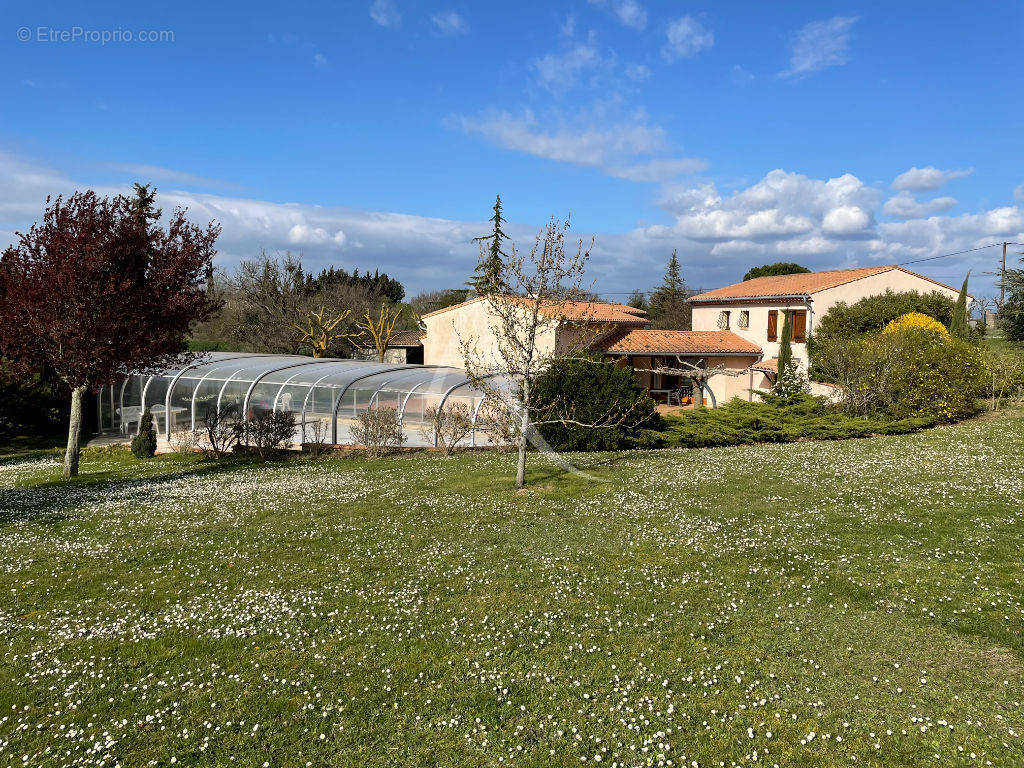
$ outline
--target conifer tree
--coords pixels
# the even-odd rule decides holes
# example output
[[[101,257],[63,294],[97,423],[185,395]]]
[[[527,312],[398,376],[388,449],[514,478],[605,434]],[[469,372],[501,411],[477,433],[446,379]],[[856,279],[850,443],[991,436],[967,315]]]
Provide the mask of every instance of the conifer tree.
[[[669,260],[663,282],[652,294],[648,313],[654,327],[663,329],[688,330],[691,326],[691,308],[687,300],[689,294],[686,284],[681,275],[680,266],[677,251],[673,250]]]
[[[783,371],[789,368],[792,364],[792,356],[791,341],[792,331],[791,314],[789,310],[783,310],[783,320],[778,358],[778,370],[780,378]]]
[[[149,408],[146,408],[141,418],[138,433],[133,439],[130,447],[133,454],[138,458],[143,459],[154,457],[157,447],[157,437],[152,414]]]
[[[492,233],[486,236],[474,238],[474,242],[478,242],[481,247],[479,260],[472,276],[467,285],[471,286],[478,295],[493,295],[502,293],[501,277],[503,273],[503,266],[507,255],[503,249],[503,241],[510,239],[503,229],[505,222],[502,212],[502,206],[499,194],[493,208],[494,214],[490,220],[493,225]]]
[[[967,307],[967,295],[969,276],[969,271],[964,281],[955,306],[951,322],[948,329],[953,336],[964,340],[969,334],[969,329]]]
[[[793,359],[791,346],[792,332],[791,310],[783,310],[783,321],[778,358],[777,377],[772,390],[775,395],[786,398],[792,398],[808,390],[806,377],[800,370]]]

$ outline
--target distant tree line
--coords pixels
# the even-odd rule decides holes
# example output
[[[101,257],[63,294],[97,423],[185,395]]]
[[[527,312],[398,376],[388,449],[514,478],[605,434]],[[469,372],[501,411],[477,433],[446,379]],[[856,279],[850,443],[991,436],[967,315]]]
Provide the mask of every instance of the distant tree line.
[[[217,316],[197,327],[192,336],[193,349],[217,349],[286,354],[310,354],[327,357],[350,357],[358,349],[374,346],[361,326],[369,322],[367,316],[379,317],[382,311],[389,315],[399,312],[406,290],[400,281],[382,272],[364,273],[331,267],[315,272],[307,272],[300,256],[289,253],[274,256],[262,251],[257,257],[243,260],[230,272],[217,274],[208,288],[224,305]],[[395,333],[415,325],[414,312],[403,313],[393,329]]]

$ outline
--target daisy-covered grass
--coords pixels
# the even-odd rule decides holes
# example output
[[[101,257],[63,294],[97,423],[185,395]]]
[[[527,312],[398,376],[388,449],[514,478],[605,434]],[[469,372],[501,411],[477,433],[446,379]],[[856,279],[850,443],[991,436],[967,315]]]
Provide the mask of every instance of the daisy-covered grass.
[[[600,482],[567,474],[534,458],[528,492],[510,491],[515,458],[506,454],[412,455],[374,462],[353,458],[223,463],[172,454],[141,463],[125,451],[86,451],[79,481],[62,482],[56,453],[21,451],[0,461],[0,766],[694,766],[1024,765],[1024,418],[1009,416],[901,436],[863,440],[581,457]]]

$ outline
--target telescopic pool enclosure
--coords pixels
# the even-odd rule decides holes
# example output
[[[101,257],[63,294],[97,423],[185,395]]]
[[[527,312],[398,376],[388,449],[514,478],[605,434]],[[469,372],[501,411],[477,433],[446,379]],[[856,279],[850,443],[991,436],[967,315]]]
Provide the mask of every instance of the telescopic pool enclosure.
[[[149,408],[159,436],[169,440],[174,434],[202,430],[206,415],[229,407],[237,420],[247,421],[260,412],[289,411],[296,415],[296,431],[293,441],[298,445],[318,439],[333,444],[353,444],[351,428],[361,412],[373,407],[395,408],[401,421],[408,446],[429,446],[436,443],[426,419],[429,409],[464,402],[473,418],[473,429],[463,442],[467,447],[493,443],[478,421],[485,394],[473,385],[464,370],[442,366],[399,365],[348,359],[318,359],[300,356],[216,352],[204,354],[156,373],[130,374],[124,381],[100,390],[97,401],[100,432],[137,433],[142,413]]]

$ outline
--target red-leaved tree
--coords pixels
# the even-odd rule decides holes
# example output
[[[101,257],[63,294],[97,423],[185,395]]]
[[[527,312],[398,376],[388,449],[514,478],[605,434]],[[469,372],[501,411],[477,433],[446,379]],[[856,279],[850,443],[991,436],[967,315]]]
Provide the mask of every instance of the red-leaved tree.
[[[166,364],[186,349],[186,336],[192,324],[206,319],[219,308],[206,286],[220,229],[214,222],[203,228],[186,221],[184,210],[174,210],[165,229],[157,224],[161,212],[154,207],[155,190],[136,184],[134,196],[100,197],[90,190],[48,200],[43,219],[26,233],[17,233],[18,242],[0,254],[0,353],[6,358],[11,375],[26,377],[46,367],[71,388],[71,413],[63,476],[77,476],[83,397],[89,390],[111,384],[129,370],[150,370]]]

